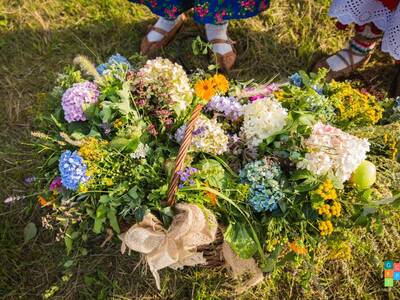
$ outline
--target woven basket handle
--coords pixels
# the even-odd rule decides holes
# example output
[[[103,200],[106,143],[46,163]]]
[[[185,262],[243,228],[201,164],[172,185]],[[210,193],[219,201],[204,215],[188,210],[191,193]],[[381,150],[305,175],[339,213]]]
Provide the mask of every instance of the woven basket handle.
[[[172,206],[175,204],[176,192],[178,187],[179,181],[179,176],[178,172],[182,170],[184,163],[189,147],[191,143],[193,131],[194,131],[195,125],[200,115],[203,105],[198,104],[195,108],[191,116],[191,118],[186,128],[184,137],[181,144],[175,163],[173,174],[169,186],[167,202],[167,206]]]

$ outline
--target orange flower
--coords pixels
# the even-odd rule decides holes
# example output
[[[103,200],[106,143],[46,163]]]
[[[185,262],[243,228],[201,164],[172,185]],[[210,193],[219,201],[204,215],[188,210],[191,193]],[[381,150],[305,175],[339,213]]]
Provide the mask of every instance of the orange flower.
[[[39,195],[38,200],[41,206],[45,206],[49,203],[48,202],[44,197],[40,196]]]
[[[194,89],[195,87],[195,92],[198,97],[204,100],[209,101],[215,94],[214,82],[212,80],[208,79],[204,80],[203,80],[196,83]]]
[[[307,255],[307,249],[304,247],[299,245],[300,242],[298,241],[294,241],[289,244],[289,248],[294,252],[299,255]]]
[[[217,203],[217,195],[211,192],[207,191],[206,193],[206,197],[210,200],[211,204],[215,206]]]
[[[220,92],[224,94],[228,91],[229,87],[229,83],[225,76],[221,74],[217,74],[212,77],[212,80],[216,89]]]

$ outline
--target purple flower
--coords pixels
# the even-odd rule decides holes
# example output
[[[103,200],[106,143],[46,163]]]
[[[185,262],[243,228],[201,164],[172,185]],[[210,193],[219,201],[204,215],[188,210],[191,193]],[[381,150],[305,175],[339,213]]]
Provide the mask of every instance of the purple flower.
[[[106,123],[102,123],[101,125],[100,123],[100,128],[102,128],[105,135],[109,135],[111,132],[111,128],[110,124]]]
[[[50,184],[49,186],[49,190],[53,192],[55,191],[59,191],[62,185],[62,181],[61,177],[57,176],[59,177],[54,178]]]
[[[280,86],[278,84],[274,83],[271,84],[263,85],[256,88],[246,88],[245,91],[252,94],[249,98],[250,103],[251,102],[254,102],[261,99],[265,98],[265,97],[270,95],[274,92],[278,90],[279,90]]]
[[[34,176],[28,176],[24,178],[24,184],[28,186],[32,184],[36,179],[36,177]]]
[[[215,111],[221,113],[228,119],[234,121],[238,120],[243,114],[242,107],[242,106],[239,101],[235,98],[234,97],[230,97],[214,96],[211,100],[206,106],[206,110],[211,111]]]
[[[176,173],[180,176],[179,177],[181,182],[180,186],[183,186],[179,188],[181,188],[183,187],[185,182],[189,181],[190,186],[195,184],[195,181],[190,177],[193,175],[197,172],[198,172],[198,169],[191,167],[187,167],[183,170]]]
[[[84,104],[96,103],[100,94],[97,85],[91,82],[87,81],[82,83],[75,83],[73,86],[66,90],[62,97],[62,106],[64,113],[65,120],[70,123],[76,121],[87,121],[86,117],[84,113]]]

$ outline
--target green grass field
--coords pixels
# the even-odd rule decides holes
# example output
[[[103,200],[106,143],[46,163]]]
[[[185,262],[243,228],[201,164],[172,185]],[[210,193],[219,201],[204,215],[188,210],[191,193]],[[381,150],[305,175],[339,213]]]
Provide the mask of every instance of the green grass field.
[[[153,278],[137,255],[128,256],[119,254],[118,243],[108,243],[103,249],[99,246],[105,238],[101,236],[91,244],[87,256],[67,257],[63,243],[55,241],[55,234],[40,228],[42,210],[33,196],[10,205],[3,204],[3,198],[34,193],[34,189],[23,184],[24,177],[35,174],[35,168],[40,162],[29,146],[29,134],[38,122],[38,112],[46,110],[51,103],[46,102],[45,93],[51,90],[56,76],[78,54],[83,54],[98,62],[117,52],[129,57],[137,51],[141,38],[155,18],[147,9],[123,0],[0,0],[0,253],[0,299],[33,299],[49,296],[59,299],[232,299],[232,281],[225,271],[196,268],[176,272],[167,270],[162,272],[162,291],[157,291]],[[306,69],[319,57],[340,49],[350,33],[339,33],[327,15],[329,0],[273,0],[271,9],[261,16],[241,22],[232,22],[230,28],[231,38],[238,41],[239,57],[237,67],[231,76],[241,79],[255,78],[259,81],[279,80],[299,69]],[[382,272],[384,259],[400,259],[400,219],[398,214],[385,218],[383,228],[374,232],[358,229],[350,233],[352,260],[330,260],[325,247],[321,246],[315,256],[312,271],[305,272],[302,266],[286,268],[268,275],[264,283],[242,295],[241,299],[400,299],[400,287],[389,289],[383,288]],[[187,70],[206,67],[209,62],[206,58],[192,56],[191,45],[194,38],[205,34],[191,22],[180,34],[163,55],[184,65]],[[359,74],[360,78],[376,88],[387,89],[395,69],[387,56],[376,55],[371,63]],[[39,229],[38,236],[24,245],[23,228],[29,222],[35,222]]]

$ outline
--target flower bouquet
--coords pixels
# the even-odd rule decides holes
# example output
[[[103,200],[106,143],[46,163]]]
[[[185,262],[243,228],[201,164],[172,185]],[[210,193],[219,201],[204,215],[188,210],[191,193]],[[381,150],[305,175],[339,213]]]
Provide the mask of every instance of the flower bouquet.
[[[159,270],[168,267],[176,269],[186,266],[227,264],[235,277],[251,273],[238,292],[261,281],[264,273],[271,272],[291,263],[308,265],[320,243],[328,243],[335,251],[347,247],[345,231],[357,225],[367,226],[388,205],[398,206],[400,166],[397,160],[399,134],[392,131],[398,122],[385,116],[398,108],[392,99],[379,100],[369,93],[356,89],[349,83],[325,82],[323,72],[316,74],[295,73],[286,83],[264,85],[231,81],[221,74],[208,74],[200,70],[190,75],[179,65],[161,57],[147,61],[136,55],[129,60],[116,54],[96,68],[87,58],[80,56],[58,77],[56,86],[50,95],[52,108],[42,116],[38,131],[33,132],[38,152],[43,159],[40,204],[43,208],[42,226],[58,233],[56,239],[63,239],[68,253],[86,254],[92,235],[105,235],[105,243],[118,234],[123,252],[127,249],[143,253],[160,289]]]

